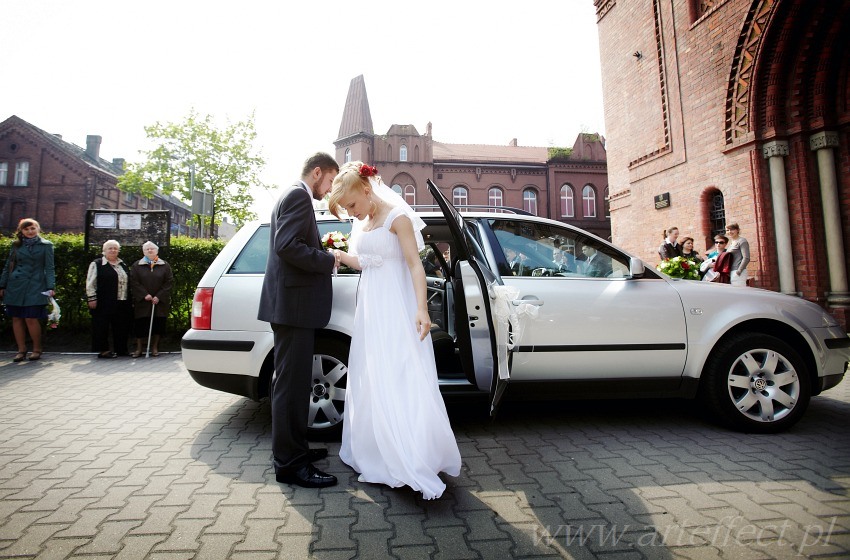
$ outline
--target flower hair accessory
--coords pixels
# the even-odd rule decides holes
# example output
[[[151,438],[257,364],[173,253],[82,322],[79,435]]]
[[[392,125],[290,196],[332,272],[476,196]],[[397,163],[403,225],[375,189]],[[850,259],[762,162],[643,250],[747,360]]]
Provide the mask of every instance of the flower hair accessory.
[[[376,176],[378,172],[376,166],[370,166],[367,164],[362,164],[359,169],[359,175],[363,178],[370,178],[368,177]]]

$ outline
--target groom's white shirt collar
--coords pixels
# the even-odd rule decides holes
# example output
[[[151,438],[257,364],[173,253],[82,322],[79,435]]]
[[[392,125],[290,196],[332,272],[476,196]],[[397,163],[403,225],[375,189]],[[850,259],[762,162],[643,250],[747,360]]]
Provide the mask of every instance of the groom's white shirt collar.
[[[302,179],[300,182],[302,186],[308,193],[312,197],[313,194],[311,189],[310,188]]]

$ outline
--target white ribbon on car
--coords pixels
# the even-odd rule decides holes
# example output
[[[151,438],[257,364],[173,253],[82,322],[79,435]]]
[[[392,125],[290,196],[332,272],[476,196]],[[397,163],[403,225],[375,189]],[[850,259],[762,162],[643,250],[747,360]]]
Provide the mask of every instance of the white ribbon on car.
[[[540,308],[529,303],[521,303],[515,306],[513,302],[519,299],[519,291],[516,287],[495,284],[492,288],[493,300],[493,312],[495,319],[497,354],[499,373],[499,379],[509,379],[508,360],[508,351],[519,346],[528,320],[538,318]]]

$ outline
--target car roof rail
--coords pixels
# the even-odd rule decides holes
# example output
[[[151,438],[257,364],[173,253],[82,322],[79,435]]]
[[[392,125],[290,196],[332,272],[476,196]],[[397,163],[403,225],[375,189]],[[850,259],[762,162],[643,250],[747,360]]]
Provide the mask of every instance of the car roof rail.
[[[503,206],[477,205],[454,205],[457,210],[464,211],[478,211],[500,213],[505,213],[523,215],[533,215],[532,213],[518,208]],[[438,205],[412,205],[412,208],[416,211],[441,211]]]
[[[478,205],[454,205],[459,211],[476,211],[534,216],[534,214],[519,208],[500,206]],[[412,205],[411,207],[418,212],[430,212],[428,211],[441,212],[439,205]],[[326,208],[318,208],[313,210],[316,215],[327,215],[331,214],[330,210]]]

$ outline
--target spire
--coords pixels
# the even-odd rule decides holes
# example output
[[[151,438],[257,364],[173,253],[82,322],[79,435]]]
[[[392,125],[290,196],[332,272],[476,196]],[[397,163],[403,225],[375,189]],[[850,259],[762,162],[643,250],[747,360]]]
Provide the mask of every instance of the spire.
[[[359,75],[351,81],[342,119],[339,131],[338,139],[345,138],[360,133],[374,134],[373,125],[363,75]]]

